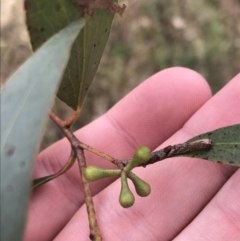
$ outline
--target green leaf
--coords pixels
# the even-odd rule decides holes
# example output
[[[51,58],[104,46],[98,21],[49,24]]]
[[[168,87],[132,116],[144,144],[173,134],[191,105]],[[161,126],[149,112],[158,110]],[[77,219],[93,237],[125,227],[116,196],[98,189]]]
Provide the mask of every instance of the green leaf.
[[[83,21],[77,21],[52,38],[46,43],[16,71],[8,81],[1,92],[1,240],[8,241],[17,241],[22,239],[26,217],[27,206],[31,184],[31,176],[33,163],[44,128],[47,111],[51,104],[66,65],[69,58],[71,47],[80,30],[83,26]]]
[[[222,128],[218,129],[214,131],[208,132],[195,137],[189,140],[188,142],[199,140],[207,138],[211,140],[212,141],[212,145],[210,149],[211,150],[206,151],[202,150],[203,151],[195,151],[190,153],[182,154],[180,155],[183,156],[195,157],[213,161],[220,162],[226,164],[234,165],[236,166],[240,166],[240,124],[229,126]]]
[[[110,30],[114,14],[110,13],[103,9],[95,9],[93,15],[94,16],[86,16],[86,24],[77,39],[73,47],[68,65],[58,91],[57,96],[68,105],[75,110],[82,106],[85,97],[93,80],[100,62],[100,60],[110,33]],[[53,34],[67,25],[74,20],[78,19],[81,14],[81,10],[73,5],[72,0],[26,0],[27,22],[32,44],[34,50]]]

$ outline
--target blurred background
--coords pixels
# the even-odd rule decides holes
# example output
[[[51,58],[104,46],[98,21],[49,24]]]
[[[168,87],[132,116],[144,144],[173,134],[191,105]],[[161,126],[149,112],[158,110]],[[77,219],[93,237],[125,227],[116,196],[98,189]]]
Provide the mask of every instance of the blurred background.
[[[184,66],[196,70],[208,80],[214,94],[240,71],[240,0],[170,0],[166,1],[160,0],[126,0],[118,2],[121,4],[125,3],[127,7],[123,17],[115,16],[112,31],[94,82],[84,103],[82,112],[74,127],[76,129],[80,128],[104,113],[131,90],[151,75],[165,68],[175,66]],[[24,18],[23,0],[1,0],[1,84],[3,84],[7,79],[31,54]],[[44,135],[41,150],[62,137],[55,125],[49,121]],[[71,112],[61,101],[56,100],[54,109],[62,118],[66,118]]]

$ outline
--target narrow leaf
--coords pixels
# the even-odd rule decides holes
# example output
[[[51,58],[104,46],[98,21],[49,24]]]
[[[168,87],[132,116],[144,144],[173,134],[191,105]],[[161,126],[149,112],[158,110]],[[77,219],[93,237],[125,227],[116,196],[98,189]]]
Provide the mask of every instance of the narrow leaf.
[[[45,44],[16,71],[8,81],[1,92],[1,240],[8,241],[17,241],[22,239],[26,217],[27,206],[31,184],[30,180],[31,178],[32,164],[38,148],[46,119],[47,110],[50,106],[68,60],[72,44],[74,40],[83,26],[83,22],[77,21],[52,38]]]
[[[70,60],[65,72],[57,94],[58,97],[73,109],[76,110],[82,106],[85,97],[93,80],[100,62],[100,60],[110,33],[110,30],[114,14],[110,13],[103,9],[95,9],[93,15],[86,17],[86,24],[77,39],[72,50]],[[80,8],[75,6],[72,0],[30,0],[32,1],[26,0],[27,22],[32,44],[34,50],[36,49],[53,34],[71,22],[79,18],[82,13]]]
[[[197,140],[199,140],[207,138],[211,140],[212,141],[212,145],[209,151],[196,151],[184,154],[181,154],[181,156],[185,156],[194,157],[200,158],[212,161],[220,162],[226,164],[234,165],[236,166],[240,166],[240,124],[229,126],[222,128],[218,129],[214,131],[208,132],[195,137],[189,140],[189,142]]]

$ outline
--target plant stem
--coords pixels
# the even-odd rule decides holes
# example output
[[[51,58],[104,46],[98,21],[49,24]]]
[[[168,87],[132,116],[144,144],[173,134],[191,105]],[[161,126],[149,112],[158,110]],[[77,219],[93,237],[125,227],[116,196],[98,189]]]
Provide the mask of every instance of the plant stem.
[[[63,126],[69,127],[72,126],[78,117],[81,111],[81,109],[79,106],[76,111],[74,111],[68,119],[64,121],[63,121],[62,125],[63,123]]]
[[[79,141],[69,128],[69,127],[65,125],[64,121],[63,121],[52,111],[50,111],[49,114],[50,117],[56,124],[67,138],[71,144],[73,140],[75,142],[81,147],[81,148],[93,153],[103,158],[104,159],[109,161],[116,165],[121,169],[123,169],[124,166],[123,166],[121,161],[109,155],[94,148],[83,143]]]
[[[157,151],[151,153],[151,156],[149,160],[145,164],[139,165],[145,167],[147,167],[146,166],[171,157],[177,156],[184,153],[188,153],[199,150],[208,150],[212,147],[212,143],[210,139],[202,139],[196,141],[183,143],[174,145],[170,145],[164,148]],[[71,144],[71,139],[73,139],[77,142],[80,147],[89,151],[109,161],[118,166],[119,169],[123,169],[128,163],[130,160],[121,161],[108,155],[107,154],[102,152],[79,141],[70,130],[63,125],[63,127],[60,128],[63,132],[65,136],[69,139],[69,140]],[[61,120],[55,113],[51,111],[49,114],[53,121],[59,126],[62,124]]]
[[[83,174],[86,167],[86,163],[85,158],[83,153],[83,149],[80,142],[72,132],[69,128],[68,126],[65,126],[63,121],[52,111],[50,111],[49,114],[50,118],[54,121],[69,141],[76,156],[79,164],[81,178],[82,180],[84,193],[85,195],[85,201],[87,208],[88,216],[89,220],[90,234],[90,239],[93,241],[101,241],[102,239],[100,231],[97,222],[92,196],[89,183],[85,178]]]
[[[116,165],[118,165],[121,161],[116,159],[109,155],[96,149],[81,142],[80,141],[79,146],[82,148],[89,151],[90,152],[91,152],[111,162]]]
[[[144,167],[150,164],[153,164],[160,161],[165,159],[168,158],[181,155],[181,154],[188,153],[199,150],[208,150],[211,148],[212,144],[211,140],[209,139],[203,139],[199,140],[191,142],[186,142],[181,144],[171,145],[157,151],[151,153],[151,157],[150,158],[145,164],[139,166],[143,166]],[[128,164],[129,160],[127,160],[122,162],[125,167]]]
[[[76,153],[80,171],[82,183],[83,183],[83,187],[85,196],[85,200],[87,208],[89,222],[90,232],[90,236],[89,236],[92,241],[102,241],[102,239],[100,231],[98,225],[95,211],[94,206],[92,195],[89,182],[86,179],[83,174],[86,167],[86,162],[82,148],[81,148],[78,146],[77,145],[74,149]]]

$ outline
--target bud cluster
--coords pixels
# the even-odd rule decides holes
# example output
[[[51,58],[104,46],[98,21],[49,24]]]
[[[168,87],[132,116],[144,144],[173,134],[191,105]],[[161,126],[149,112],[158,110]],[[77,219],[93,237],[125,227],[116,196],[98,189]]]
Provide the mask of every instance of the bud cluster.
[[[150,185],[144,181],[132,172],[132,169],[147,162],[150,158],[151,154],[150,148],[143,146],[137,149],[133,157],[123,169],[124,170],[116,169],[105,169],[94,166],[88,166],[85,170],[84,174],[85,178],[89,181],[94,181],[98,180],[102,178],[117,176],[121,177],[121,189],[119,199],[119,201],[122,207],[126,208],[130,207],[134,204],[135,198],[128,185],[128,178],[133,182],[137,194],[142,197],[145,197],[149,195],[151,191]]]

